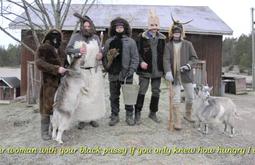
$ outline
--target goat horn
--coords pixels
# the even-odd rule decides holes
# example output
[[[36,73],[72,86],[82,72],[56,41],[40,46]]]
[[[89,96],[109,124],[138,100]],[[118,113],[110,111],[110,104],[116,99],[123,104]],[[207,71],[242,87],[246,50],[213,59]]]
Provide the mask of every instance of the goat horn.
[[[171,18],[174,24],[182,24],[182,25],[190,23],[192,21],[194,20],[192,19],[186,22],[182,23],[178,21],[174,20],[173,15],[172,17],[172,12],[171,14]]]
[[[182,23],[179,24],[184,24],[182,25],[187,24],[193,21],[193,19],[190,20],[186,22]]]
[[[172,15],[172,12],[171,14],[171,18],[174,24],[178,23],[176,22],[178,21],[175,21]]]

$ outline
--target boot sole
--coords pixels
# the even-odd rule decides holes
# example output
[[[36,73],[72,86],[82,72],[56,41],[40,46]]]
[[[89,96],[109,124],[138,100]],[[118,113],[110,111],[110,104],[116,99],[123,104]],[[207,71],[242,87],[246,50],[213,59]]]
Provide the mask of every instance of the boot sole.
[[[118,120],[114,123],[109,123],[109,126],[115,126],[118,122],[119,124],[119,120]]]
[[[191,123],[195,123],[195,120],[191,120],[188,118],[184,116],[184,119]]]

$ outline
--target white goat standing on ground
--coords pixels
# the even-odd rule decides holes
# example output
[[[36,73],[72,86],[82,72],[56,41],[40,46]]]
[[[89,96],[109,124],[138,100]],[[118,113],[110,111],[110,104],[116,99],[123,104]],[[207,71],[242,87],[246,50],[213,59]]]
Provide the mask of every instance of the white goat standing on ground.
[[[53,116],[51,122],[53,130],[52,131],[52,139],[57,141],[57,142],[61,144],[63,143],[62,139],[62,135],[64,131],[68,129],[72,120],[73,114],[75,110],[76,110],[80,100],[80,93],[82,89],[83,79],[80,69],[81,58],[80,59],[80,56],[73,58],[73,59],[70,66],[69,65],[68,71],[64,77],[62,78],[56,93],[55,96],[53,108],[54,109],[53,114]]]
[[[196,116],[198,119],[198,123],[199,129],[201,128],[201,124],[204,124],[204,130],[202,130],[204,134],[208,134],[208,125],[210,122],[214,122],[223,123],[225,126],[224,133],[228,132],[227,131],[228,126],[229,127],[231,131],[230,137],[234,136],[234,119],[237,114],[236,111],[236,106],[230,98],[224,97],[214,97],[210,96],[210,92],[212,88],[201,86],[199,86],[195,88],[195,93],[194,108]]]

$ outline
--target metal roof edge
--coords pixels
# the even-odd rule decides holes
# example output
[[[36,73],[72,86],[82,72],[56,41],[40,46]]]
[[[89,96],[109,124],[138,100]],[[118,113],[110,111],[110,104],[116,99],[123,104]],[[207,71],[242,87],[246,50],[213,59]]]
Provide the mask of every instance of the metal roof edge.
[[[13,88],[13,86],[8,83],[4,78],[5,77],[0,77],[0,81],[1,80],[7,84],[10,88]]]
[[[188,31],[187,29],[186,33],[189,34],[194,34],[209,35],[232,35],[233,33],[233,31],[225,32],[210,31],[206,32],[198,31]],[[15,28],[10,28],[13,29],[29,29],[28,26],[15,26]],[[108,27],[96,27],[96,30],[99,31],[106,31],[107,28],[110,28]],[[70,30],[70,31],[74,30],[74,25],[73,27],[69,26],[69,27],[66,26],[61,29],[63,30]],[[144,30],[148,28],[146,27],[132,27],[132,29],[140,29]],[[168,32],[168,30],[164,29],[160,29],[160,32]]]

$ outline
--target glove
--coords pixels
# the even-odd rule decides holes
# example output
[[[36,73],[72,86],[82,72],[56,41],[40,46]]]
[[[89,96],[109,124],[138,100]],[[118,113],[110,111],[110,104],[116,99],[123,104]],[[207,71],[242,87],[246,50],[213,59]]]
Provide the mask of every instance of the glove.
[[[115,48],[111,49],[107,52],[107,61],[110,63],[112,63],[114,58],[116,58],[119,54],[119,50]]]
[[[191,70],[191,66],[188,64],[185,65],[180,67],[180,70],[182,73],[186,71],[190,71]]]
[[[116,58],[119,54],[119,49],[113,48],[114,49],[110,49],[107,53],[106,58],[107,58],[107,62],[106,69],[108,70],[111,66],[113,62],[114,58]]]
[[[132,77],[134,73],[134,70],[130,68],[126,74],[125,78],[126,77],[129,78],[127,77]]]
[[[172,82],[174,80],[173,77],[172,72],[170,71],[166,73],[165,78],[167,80]]]

